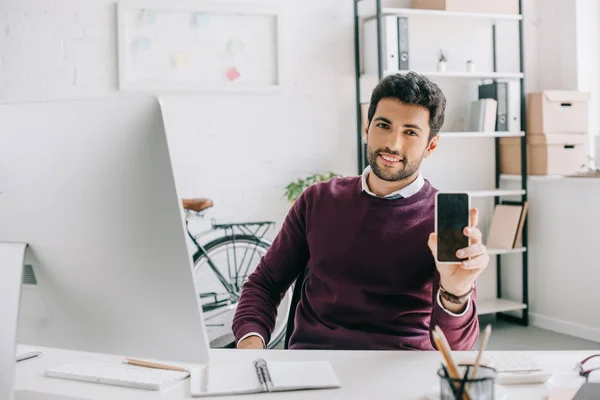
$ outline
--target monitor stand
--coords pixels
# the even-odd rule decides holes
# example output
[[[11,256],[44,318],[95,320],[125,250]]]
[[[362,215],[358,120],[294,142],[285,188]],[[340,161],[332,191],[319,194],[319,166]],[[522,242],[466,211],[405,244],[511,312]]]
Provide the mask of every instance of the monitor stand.
[[[16,344],[22,275],[27,245],[22,243],[8,243],[0,242],[0,316],[2,316],[0,335],[0,398],[5,399],[11,398],[12,391],[14,383]]]
[[[8,243],[0,242],[0,313],[2,317],[0,335],[0,399],[27,400],[78,400],[72,397],[50,394],[39,392],[17,390],[13,392],[16,362],[16,344],[22,277],[27,245],[22,243]]]
[[[34,391],[28,391],[16,390],[13,395],[13,400],[85,400],[85,399],[66,396],[46,393]]]

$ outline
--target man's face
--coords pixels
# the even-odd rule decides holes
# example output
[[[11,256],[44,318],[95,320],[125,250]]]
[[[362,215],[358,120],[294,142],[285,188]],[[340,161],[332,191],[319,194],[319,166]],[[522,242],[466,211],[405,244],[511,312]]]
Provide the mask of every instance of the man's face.
[[[367,147],[368,161],[375,175],[379,178],[386,181],[398,181],[406,179],[414,175],[419,169],[423,158],[428,156],[435,149],[438,139],[437,135],[430,141],[430,127],[429,122],[430,114],[427,108],[417,105],[408,105],[395,98],[384,98],[379,101],[374,116],[367,130]]]

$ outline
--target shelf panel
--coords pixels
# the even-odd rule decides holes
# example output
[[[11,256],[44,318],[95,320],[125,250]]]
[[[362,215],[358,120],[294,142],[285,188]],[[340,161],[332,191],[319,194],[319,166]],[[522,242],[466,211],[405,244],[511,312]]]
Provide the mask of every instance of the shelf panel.
[[[412,8],[388,8],[382,8],[382,15],[407,16],[426,16],[437,17],[460,18],[472,18],[488,20],[497,22],[508,21],[519,21],[523,19],[522,15],[518,14],[506,14],[484,13],[463,12],[459,12],[439,10],[418,9]],[[370,17],[374,17],[376,15],[371,13]]]
[[[527,192],[524,190],[513,190],[497,189],[492,190],[467,190],[466,192],[470,193],[471,197],[493,197],[514,196],[518,196],[523,195]]]
[[[525,135],[525,132],[521,131],[522,132],[440,132],[439,135],[445,138],[483,138],[506,137],[521,137]]]
[[[487,300],[483,300],[477,301],[477,314],[480,315],[491,314],[493,313],[520,310],[527,308],[526,304],[516,302],[503,299],[491,299]]]
[[[524,77],[524,73],[494,72],[484,72],[450,71],[413,71],[431,78],[439,77],[437,78],[453,78],[476,79],[520,79]],[[383,72],[385,76],[400,73],[407,73],[411,70],[387,70]]]
[[[492,256],[506,254],[515,254],[522,253],[526,252],[527,249],[523,247],[519,247],[521,248],[507,249],[497,249],[489,248],[487,249],[488,253],[488,255]]]
[[[568,180],[581,182],[582,181],[588,181],[597,184],[600,177],[585,177],[575,176],[553,175],[528,175],[527,179],[530,181],[550,182],[555,181],[563,181]],[[511,175],[501,174],[500,177],[501,180],[510,181],[522,181],[521,175]]]

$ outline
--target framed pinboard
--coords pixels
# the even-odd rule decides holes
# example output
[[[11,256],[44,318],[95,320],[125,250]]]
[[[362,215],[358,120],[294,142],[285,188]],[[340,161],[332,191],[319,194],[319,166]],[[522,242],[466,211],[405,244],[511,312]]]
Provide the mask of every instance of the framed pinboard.
[[[120,0],[117,5],[119,89],[124,90],[165,91],[260,91],[277,89],[281,82],[281,16],[276,4],[237,4],[225,2],[214,3],[178,0],[164,1]]]

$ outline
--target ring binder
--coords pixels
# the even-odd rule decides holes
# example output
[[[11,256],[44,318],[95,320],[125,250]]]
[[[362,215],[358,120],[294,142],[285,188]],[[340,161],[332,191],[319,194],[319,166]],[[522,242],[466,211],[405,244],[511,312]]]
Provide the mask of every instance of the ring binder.
[[[260,384],[262,385],[265,392],[271,392],[272,388],[272,382],[271,378],[266,361],[260,358],[256,360],[255,359],[254,364]]]
[[[303,362],[295,361],[267,361],[260,357],[253,360],[225,365],[211,365],[209,373],[207,369],[199,368],[191,368],[191,376],[190,391],[193,398],[203,397],[226,396],[306,390],[339,388],[341,385],[330,363],[326,361]],[[210,385],[206,385],[210,374]],[[233,375],[235,379],[231,379]]]

